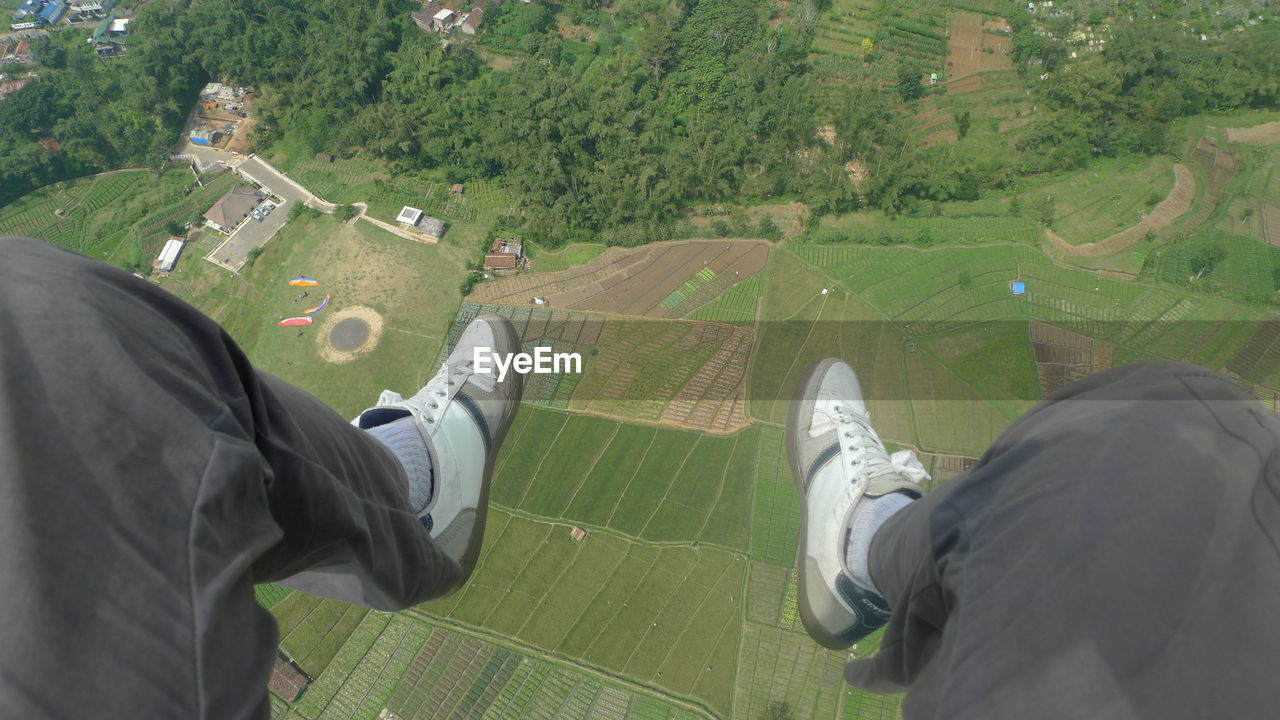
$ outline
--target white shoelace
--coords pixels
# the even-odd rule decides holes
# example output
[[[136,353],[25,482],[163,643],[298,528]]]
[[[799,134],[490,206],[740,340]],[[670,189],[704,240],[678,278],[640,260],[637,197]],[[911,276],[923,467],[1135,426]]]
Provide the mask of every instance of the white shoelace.
[[[890,455],[871,426],[869,416],[864,416],[843,405],[836,405],[826,414],[835,426],[842,458],[851,465],[854,472],[855,482],[864,477],[868,479],[896,474],[917,483],[930,477],[912,450],[901,450]]]
[[[437,418],[449,404],[462,385],[471,379],[482,389],[490,391],[496,386],[496,376],[491,374],[476,374],[473,365],[473,359],[468,358],[444,363],[436,374],[418,394],[423,401],[422,407],[424,420],[429,424],[434,424]]]

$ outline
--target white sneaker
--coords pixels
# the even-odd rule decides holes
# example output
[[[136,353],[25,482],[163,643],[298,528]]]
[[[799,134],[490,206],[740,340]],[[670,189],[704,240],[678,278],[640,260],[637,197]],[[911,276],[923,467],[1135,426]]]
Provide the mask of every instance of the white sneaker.
[[[802,509],[802,519],[797,557],[797,596],[800,615],[807,632],[820,644],[831,649],[844,649],[886,624],[891,614],[887,601],[872,590],[855,584],[844,563],[849,528],[854,509],[863,497],[877,497],[901,491],[916,499],[922,495],[917,483],[929,475],[909,449],[890,455],[870,425],[870,419],[856,375],[846,363],[830,357],[811,366],[800,381],[787,424],[788,452]]]
[[[483,540],[489,488],[495,458],[518,407],[522,392],[522,376],[512,371],[499,383],[495,372],[478,374],[473,369],[474,347],[490,348],[495,355],[520,352],[519,336],[508,318],[490,314],[478,317],[466,327],[450,355],[434,377],[418,393],[408,398],[384,389],[375,407],[365,411],[352,423],[366,429],[408,412],[416,421],[430,456],[433,475],[432,499],[419,514],[431,537],[446,554],[459,562],[465,572],[459,586],[474,570]]]

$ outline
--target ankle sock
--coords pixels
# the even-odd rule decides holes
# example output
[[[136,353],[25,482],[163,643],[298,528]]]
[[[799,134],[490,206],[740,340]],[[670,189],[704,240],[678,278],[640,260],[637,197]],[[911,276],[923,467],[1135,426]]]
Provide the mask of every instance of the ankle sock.
[[[870,578],[868,558],[871,542],[875,534],[888,518],[912,502],[913,498],[901,492],[893,492],[877,498],[865,497],[859,502],[853,512],[847,532],[847,542],[845,550],[844,565],[854,583],[864,589],[881,594]]]
[[[408,491],[410,504],[416,513],[427,507],[432,497],[433,487],[433,475],[430,457],[425,443],[412,416],[407,415],[398,419],[366,429],[368,433],[387,446],[400,461],[408,477],[409,483]]]

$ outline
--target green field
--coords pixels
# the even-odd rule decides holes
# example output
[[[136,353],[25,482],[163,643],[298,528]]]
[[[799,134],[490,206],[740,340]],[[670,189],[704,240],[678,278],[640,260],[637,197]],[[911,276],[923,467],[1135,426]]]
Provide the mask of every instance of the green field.
[[[271,609],[280,628],[281,646],[309,675],[316,677],[326,668],[370,610],[359,607],[295,591]]]
[[[756,319],[757,304],[763,288],[763,273],[758,273],[746,280],[735,284],[713,300],[688,314],[688,318],[708,321],[753,324]]]
[[[424,611],[570,657],[701,702],[721,713],[728,706],[745,567],[744,557],[713,547],[688,543],[660,544],[639,542],[604,531],[591,531],[581,543],[569,539],[570,523],[552,523],[494,509],[486,529],[486,547],[475,575],[464,589],[451,598],[421,606]]]
[[[448,246],[411,243],[365,223],[343,225],[330,215],[289,223],[267,244],[253,267],[234,277],[202,259],[198,253],[184,253],[175,273],[161,280],[161,285],[220,322],[258,366],[320,396],[343,415],[352,416],[370,405],[384,388],[413,393],[435,372],[432,362],[443,342],[459,302],[456,287],[464,272],[465,251]],[[355,305],[373,308],[385,321],[381,339],[372,351],[345,365],[328,362],[318,354],[324,339],[319,332],[326,315]],[[315,316],[318,324],[299,332],[275,325],[281,318],[299,314],[321,292],[332,295],[329,307]],[[287,280],[300,274],[311,274],[322,283],[305,298]]]
[[[540,248],[531,243],[526,243],[526,250],[531,257],[534,269],[538,272],[553,272],[584,264],[597,257],[607,249],[604,244],[594,244],[578,243],[554,252]]]

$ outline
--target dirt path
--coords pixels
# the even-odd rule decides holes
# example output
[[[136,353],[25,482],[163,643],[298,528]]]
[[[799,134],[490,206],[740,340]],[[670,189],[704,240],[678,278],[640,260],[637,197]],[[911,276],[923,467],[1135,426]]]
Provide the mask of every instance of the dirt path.
[[[1194,200],[1196,183],[1194,174],[1184,164],[1174,164],[1175,184],[1168,196],[1137,224],[1097,242],[1079,245],[1073,245],[1065,241],[1049,228],[1045,228],[1045,237],[1054,248],[1068,255],[1082,257],[1097,257],[1115,254],[1131,248],[1149,231],[1163,230],[1189,211]]]

